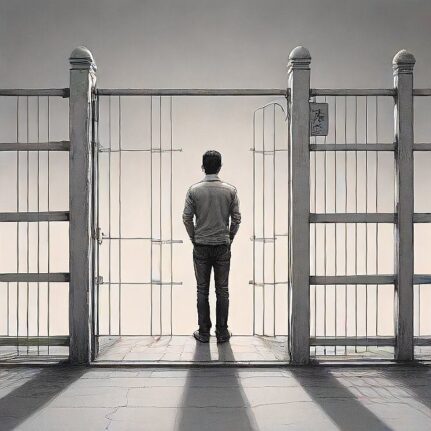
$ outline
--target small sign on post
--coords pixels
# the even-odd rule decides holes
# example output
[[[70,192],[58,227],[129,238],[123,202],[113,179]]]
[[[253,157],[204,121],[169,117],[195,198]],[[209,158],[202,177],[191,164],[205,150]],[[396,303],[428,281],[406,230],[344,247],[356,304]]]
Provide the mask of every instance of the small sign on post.
[[[310,102],[310,130],[311,136],[328,136],[328,103],[318,103]]]

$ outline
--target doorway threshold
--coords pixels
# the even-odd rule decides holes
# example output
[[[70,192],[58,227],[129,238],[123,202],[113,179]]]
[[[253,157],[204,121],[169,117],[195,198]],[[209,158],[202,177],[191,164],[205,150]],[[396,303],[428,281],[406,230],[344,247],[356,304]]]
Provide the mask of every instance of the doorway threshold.
[[[123,366],[134,367],[139,366],[162,367],[215,367],[219,366],[226,367],[262,367],[285,366],[290,362],[287,350],[287,337],[283,336],[278,337],[248,336],[232,336],[229,342],[220,344],[216,342],[216,338],[212,336],[209,343],[200,343],[191,336],[122,336],[116,338],[115,342],[110,337],[109,342],[102,339],[98,340],[101,347],[98,357],[92,362],[92,366]]]

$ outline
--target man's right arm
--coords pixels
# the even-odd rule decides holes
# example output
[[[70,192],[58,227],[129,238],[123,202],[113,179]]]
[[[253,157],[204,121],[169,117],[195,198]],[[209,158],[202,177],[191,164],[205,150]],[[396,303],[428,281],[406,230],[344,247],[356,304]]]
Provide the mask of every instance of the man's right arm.
[[[194,223],[193,219],[195,214],[195,207],[193,199],[191,193],[190,189],[189,189],[186,196],[185,204],[183,214],[183,222],[184,224],[191,241],[193,242],[194,240],[194,235],[195,231],[194,227]]]

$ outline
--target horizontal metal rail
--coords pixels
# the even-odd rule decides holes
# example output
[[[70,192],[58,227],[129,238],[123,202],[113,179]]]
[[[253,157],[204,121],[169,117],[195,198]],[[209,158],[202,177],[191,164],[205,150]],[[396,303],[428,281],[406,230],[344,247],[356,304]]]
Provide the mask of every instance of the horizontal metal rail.
[[[255,242],[270,243],[274,243],[277,238],[275,237],[251,237],[250,240]]]
[[[106,96],[110,95],[115,96],[140,96],[213,96],[257,96],[274,95],[285,96],[289,93],[289,89],[185,89],[136,89],[107,88],[96,90],[97,95]],[[393,89],[319,89],[315,88],[310,90],[310,96],[395,96],[397,90]],[[52,96],[69,97],[70,92],[69,88],[47,88],[45,89],[0,89],[0,96]],[[413,96],[431,96],[431,89],[413,89]]]
[[[397,147],[397,143],[371,143],[363,144],[365,143],[351,144],[317,144],[311,143],[309,147],[310,151],[376,151],[395,151]],[[413,151],[431,151],[431,143],[417,143],[413,145]]]
[[[267,285],[271,286],[280,285],[287,285],[288,283],[288,281],[284,281],[268,282],[253,282],[253,280],[249,280],[249,285],[260,286],[258,287],[263,287]]]
[[[147,148],[130,148],[112,149],[108,147],[102,147],[100,146],[98,150],[99,152],[103,153],[107,153],[140,152],[161,153],[163,153],[182,152],[182,148],[165,149],[155,148],[151,149]]]
[[[431,223],[431,213],[414,213],[413,218],[414,223]]]
[[[70,277],[69,273],[0,273],[0,282],[59,282],[57,283],[65,282],[69,282]]]
[[[431,96],[431,89],[413,89],[413,95],[416,96]]]
[[[51,88],[47,89],[0,89],[0,96],[59,96],[65,98],[69,97],[70,93],[69,88]]]
[[[310,213],[310,223],[396,223],[397,217],[397,213]],[[431,213],[414,213],[413,218],[414,223],[431,223]]]
[[[394,274],[385,275],[379,274],[362,274],[358,275],[344,275],[322,276],[310,276],[310,285],[375,285],[394,284],[396,280],[396,275]],[[413,284],[431,284],[431,274],[417,274],[413,276]]]
[[[396,223],[396,213],[310,213],[310,223]]]
[[[53,141],[51,142],[34,142],[26,143],[20,142],[4,143],[0,143],[0,151],[70,151],[70,141]]]
[[[141,240],[150,241],[155,244],[182,244],[183,240],[176,239],[160,240],[159,238],[141,237],[115,237],[105,236],[103,233],[100,239],[101,240],[132,240]]]
[[[431,284],[431,274],[415,274],[413,277],[413,284]]]
[[[280,152],[288,152],[289,150],[290,149],[279,148],[278,150],[278,148],[270,150],[259,150],[251,148],[248,150],[256,154],[271,155],[273,155]]]
[[[417,346],[431,346],[431,336],[418,336],[414,337],[414,345]]]
[[[416,151],[431,151],[431,143],[417,143],[413,145],[413,150]]]
[[[333,337],[310,337],[310,345],[315,346],[395,346],[395,337],[389,336],[372,336],[368,337],[358,336],[359,337],[353,336],[339,336]]]
[[[382,144],[384,143],[371,143],[363,144],[310,144],[310,151],[395,151],[397,145],[393,143]]]
[[[69,221],[70,217],[69,212],[55,211],[53,212],[10,212],[0,213],[0,222],[34,222],[57,221]]]
[[[70,337],[68,336],[18,336],[0,336],[0,346],[69,346]]]
[[[321,89],[311,88],[310,91],[310,96],[396,96],[396,89]]]
[[[366,285],[373,284],[371,285],[382,284],[395,284],[396,275],[367,275],[347,275],[325,276],[310,276],[310,285],[336,285],[340,284],[345,285],[357,284],[362,285]]]
[[[287,89],[124,89],[112,88],[110,89],[97,89],[96,92],[98,96],[283,96],[287,97],[289,90]]]
[[[183,242],[183,240],[168,239],[166,240],[156,239],[152,239],[152,242],[155,244],[163,245],[168,244],[182,244]]]
[[[166,285],[171,286],[169,285],[174,285],[178,286],[184,284],[181,282],[177,282],[171,281],[161,282],[157,280],[153,280],[152,282],[130,282],[124,281],[120,282],[116,281],[116,282],[103,281],[98,283],[100,285],[144,285],[148,286],[155,285]]]

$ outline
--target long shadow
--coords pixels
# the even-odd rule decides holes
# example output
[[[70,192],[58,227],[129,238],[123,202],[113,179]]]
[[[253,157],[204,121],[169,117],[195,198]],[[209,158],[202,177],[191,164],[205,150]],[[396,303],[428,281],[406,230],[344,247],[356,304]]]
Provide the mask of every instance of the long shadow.
[[[249,405],[247,398],[243,392],[236,368],[226,368],[221,366],[212,368],[198,368],[189,370],[187,376],[177,421],[176,431],[226,431],[230,430],[241,431],[257,431],[258,429]],[[203,344],[197,342],[193,360],[198,361],[211,359],[210,343]],[[224,361],[233,361],[234,357],[230,344],[226,343],[218,346],[219,360]]]
[[[289,370],[302,387],[312,399],[314,403],[320,407],[333,422],[337,425],[340,430],[347,431],[361,431],[365,430],[382,431],[391,431],[392,429],[359,401],[355,397],[353,393],[336,379],[327,368],[320,367],[312,368],[307,368],[302,369],[294,368]]]
[[[431,367],[423,364],[418,364],[415,366],[405,366],[393,368],[387,370],[383,370],[381,374],[387,379],[397,382],[398,386],[407,390],[410,395],[416,400],[431,410]]]
[[[85,368],[78,368],[72,367],[63,366],[52,368],[43,368],[36,374],[30,377],[27,381],[0,398],[0,431],[6,431],[13,430],[45,405],[68,386],[81,377],[85,373]],[[28,375],[25,371],[28,368],[14,368],[7,371],[11,374],[16,372],[16,379],[12,378],[8,380],[8,384],[19,383],[19,380],[25,380]],[[0,391],[7,390],[7,386],[0,379]]]

